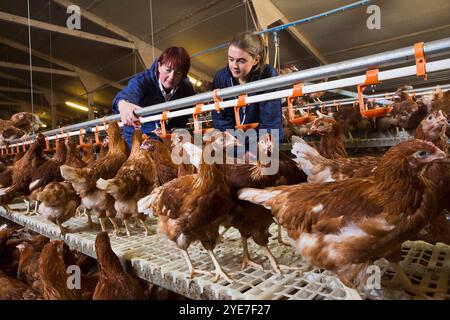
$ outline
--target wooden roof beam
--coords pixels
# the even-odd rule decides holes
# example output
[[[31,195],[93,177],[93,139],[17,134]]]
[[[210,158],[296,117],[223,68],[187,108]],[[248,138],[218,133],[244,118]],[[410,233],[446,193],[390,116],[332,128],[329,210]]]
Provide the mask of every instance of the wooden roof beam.
[[[32,69],[34,72],[49,73],[60,75],[61,75],[78,78],[78,74],[76,72],[50,68],[35,66],[33,66]],[[0,67],[12,69],[23,70],[29,71],[30,70],[30,66],[28,65],[15,63],[4,61],[0,61]]]
[[[79,67],[56,58],[50,56],[34,49],[31,50],[32,55],[52,63],[53,64],[57,65],[75,72],[79,75],[82,81],[83,81],[80,73],[83,73],[83,75],[88,75],[91,77],[96,77],[100,83],[98,86],[102,85],[107,84],[120,90],[124,88],[124,85],[117,83],[112,80],[108,79]],[[29,51],[28,46],[23,45],[10,39],[5,38],[0,36],[0,43],[2,43],[17,50],[28,53]]]
[[[252,1],[252,4],[258,19],[261,28],[266,28],[270,25],[280,20],[282,24],[290,23],[289,19],[275,6],[271,0],[259,0],[257,1]],[[304,35],[294,27],[291,27],[286,29],[301,46],[305,48],[316,60],[322,64],[326,64],[330,62],[320,53],[305,35]]]
[[[148,43],[142,40],[135,35],[108,21],[100,17],[85,9],[84,9],[82,13],[83,17],[110,31],[115,33],[120,36],[128,40],[133,43],[133,48],[135,48],[138,52],[143,65],[147,68],[151,66],[155,58],[159,56],[163,52],[159,48],[153,47]],[[201,71],[197,69],[191,65],[191,72],[197,76],[205,80],[212,81],[212,76]],[[52,0],[57,4],[66,8],[67,7],[74,4],[72,1],[66,0]]]
[[[32,19],[30,19],[30,25],[31,27],[63,34],[71,36],[90,40],[126,48],[133,49],[136,47],[133,43],[112,38],[108,37],[85,32],[77,30],[72,30],[62,26],[55,25],[40,21]],[[0,12],[0,20],[28,26],[28,18],[15,15],[4,12]]]

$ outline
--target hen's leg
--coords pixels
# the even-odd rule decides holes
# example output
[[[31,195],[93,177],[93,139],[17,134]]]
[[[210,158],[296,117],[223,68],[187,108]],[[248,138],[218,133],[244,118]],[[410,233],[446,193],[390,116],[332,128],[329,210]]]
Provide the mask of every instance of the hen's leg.
[[[214,279],[212,280],[215,282],[219,280],[220,276],[222,276],[225,280],[229,282],[230,284],[234,282],[225,272],[220,265],[217,260],[212,250],[211,249],[207,249],[208,252],[215,266],[215,271],[216,275]]]
[[[25,199],[24,201],[26,205],[27,209],[25,215],[28,215],[30,212],[30,201]]]
[[[99,217],[99,219],[102,231],[105,232],[107,232],[105,221],[107,219],[104,217]]]
[[[273,239],[275,239],[276,238],[280,244],[287,245],[285,246],[290,246],[289,244],[283,241],[282,236],[282,230],[281,225],[277,222],[279,221],[275,221],[277,224],[277,236],[274,236]]]
[[[149,236],[150,234],[150,230],[147,225],[146,225],[144,220],[138,219],[138,220],[141,224],[145,231],[145,236]]]
[[[60,230],[60,235],[64,236],[69,230],[69,228],[63,226],[62,223],[61,224],[58,220],[57,223],[57,224]]]
[[[189,278],[191,278],[192,279],[195,274],[195,273],[202,274],[210,275],[212,274],[208,271],[201,270],[195,269],[189,255],[187,250],[182,250],[182,252],[185,258],[188,265],[189,271]]]
[[[401,266],[397,263],[390,262],[390,264],[395,271],[396,275],[406,291],[413,293],[419,297],[426,299],[431,299],[430,297],[425,294],[429,293],[441,293],[446,292],[446,287],[445,289],[431,288],[425,287],[418,285],[413,284]]]
[[[245,269],[247,266],[248,265],[249,265],[256,268],[260,270],[264,270],[262,265],[257,263],[252,260],[251,259],[248,248],[248,238],[241,235],[242,244],[243,248],[243,258],[241,264],[241,270]]]
[[[35,207],[33,212],[36,216],[37,214],[38,207],[39,205],[39,201],[36,200],[35,203]]]
[[[127,236],[130,237],[131,237],[130,227],[130,223],[128,219],[122,219],[123,223],[125,227]]]
[[[12,210],[11,209],[9,206],[10,205],[4,204],[0,205],[4,208],[7,214],[10,214]]]
[[[85,206],[83,214],[85,214],[87,216],[87,220],[89,228],[93,228],[94,224],[92,220],[91,214],[90,210],[89,212]],[[103,225],[102,227],[102,231],[104,231],[103,229]]]
[[[272,267],[277,274],[281,274],[282,273],[281,270],[297,271],[301,272],[301,268],[296,267],[292,267],[284,265],[278,264],[277,260],[276,259],[273,255],[269,248],[267,246],[263,246],[265,253],[269,260]]]
[[[114,234],[118,236],[121,234],[121,231],[115,220],[115,218],[111,217],[109,217],[109,219],[111,222],[114,228]]]
[[[277,274],[281,274],[281,271],[279,266],[278,263],[268,247],[266,246],[263,247],[265,253],[269,260],[272,267]]]
[[[353,143],[354,142],[354,138],[350,131],[347,132],[349,136],[349,141]]]

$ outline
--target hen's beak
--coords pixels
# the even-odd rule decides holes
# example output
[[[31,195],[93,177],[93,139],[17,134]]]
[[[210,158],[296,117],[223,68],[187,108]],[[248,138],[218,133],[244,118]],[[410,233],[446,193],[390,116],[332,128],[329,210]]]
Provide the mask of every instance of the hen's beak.
[[[433,154],[430,158],[430,162],[434,161],[438,161],[446,163],[450,163],[450,158],[447,158],[447,157],[446,153],[441,150],[439,150]]]
[[[433,162],[437,162],[446,164],[450,164],[450,158],[446,157],[444,158],[438,158],[432,161]]]

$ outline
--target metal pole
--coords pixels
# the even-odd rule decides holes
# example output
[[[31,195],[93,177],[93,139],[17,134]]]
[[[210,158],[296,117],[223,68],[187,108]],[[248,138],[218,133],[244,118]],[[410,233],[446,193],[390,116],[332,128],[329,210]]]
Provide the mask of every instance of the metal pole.
[[[306,18],[298,20],[279,26],[268,29],[265,29],[255,33],[260,35],[275,31],[280,31],[299,24],[309,23],[320,18],[326,17],[338,13],[340,13],[346,10],[352,9],[358,6],[362,6],[372,1],[370,0],[363,0],[331,10],[322,13]],[[226,42],[221,44],[205,50],[191,55],[191,58],[194,58],[203,54],[211,52],[228,47],[229,43],[230,42]]]
[[[333,77],[340,76],[363,71],[374,66],[381,67],[404,63],[409,61],[414,60],[414,50],[412,45],[404,48],[340,62],[279,76],[218,90],[217,95],[223,99],[231,97],[236,97],[242,94],[288,87],[301,82]],[[200,94],[143,108],[136,111],[137,115],[144,116],[161,113],[166,110],[174,110],[213,100],[212,92],[206,92]],[[450,38],[443,39],[425,43],[424,48],[424,52],[427,58],[441,55],[446,53],[450,53]],[[65,127],[62,129],[66,132],[77,130],[81,128],[92,127],[103,123],[101,118]],[[106,117],[106,121],[116,121],[120,120],[120,115],[113,115]],[[47,136],[59,133],[59,129],[56,129],[42,133]]]
[[[366,78],[366,74],[353,77],[303,86],[303,93],[310,93],[350,86],[355,86],[364,82]],[[279,99],[291,96],[294,90],[290,88],[273,92],[250,96],[245,99],[245,103],[248,104],[271,100]],[[416,75],[416,65],[405,67],[379,72],[378,78],[381,81],[389,80],[404,77]],[[433,62],[426,63],[426,70],[430,73],[438,71],[450,69],[450,59],[445,59]],[[167,117],[173,118],[185,115],[191,115],[195,112],[195,107],[171,112]],[[237,104],[237,99],[220,102],[220,108],[226,108],[233,107]],[[149,116],[141,120],[142,123],[161,120],[161,114]],[[64,128],[64,132],[67,132],[70,136],[80,134],[74,130],[88,127],[79,125],[73,125],[78,127],[72,130],[67,130],[70,127]],[[60,133],[59,130],[53,130],[45,133],[49,140],[55,139],[55,135]],[[207,112],[215,109],[214,103],[202,106],[202,112]],[[11,147],[24,144],[19,140],[14,141]],[[99,130],[105,130],[105,126],[99,126]],[[102,119],[97,120],[101,123]]]
[[[325,106],[323,107],[331,106],[335,103],[339,104],[340,103],[344,104],[349,102],[353,103],[353,102],[357,101],[357,96],[354,98],[347,98],[331,100],[324,101],[315,103],[309,103],[297,108],[303,109],[307,109],[308,107]],[[415,93],[419,96],[432,93],[436,86],[428,87],[407,90],[403,90],[404,92],[409,93]],[[385,98],[386,96],[390,97],[395,95],[395,92],[391,92],[389,93],[385,93],[370,95],[364,95],[364,99],[369,99]],[[442,91],[446,91],[450,88],[450,84],[445,85],[441,85],[440,87]]]

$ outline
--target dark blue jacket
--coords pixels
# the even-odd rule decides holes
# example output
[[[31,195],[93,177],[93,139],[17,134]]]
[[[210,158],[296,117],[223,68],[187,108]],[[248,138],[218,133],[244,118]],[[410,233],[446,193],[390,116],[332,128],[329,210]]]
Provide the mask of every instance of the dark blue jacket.
[[[125,88],[117,94],[112,103],[114,113],[119,113],[118,106],[118,102],[121,100],[126,100],[141,107],[145,107],[161,103],[166,102],[159,87],[158,77],[156,73],[157,69],[157,61],[156,59],[151,67],[145,71],[138,74],[130,80]],[[196,94],[191,83],[187,77],[180,82],[176,91],[170,100],[175,100]],[[185,128],[188,120],[188,116],[183,117],[178,117],[170,119],[168,124],[165,126],[168,131],[172,128]],[[153,138],[157,137],[151,133],[156,127],[156,123],[159,127],[159,122],[150,122],[142,124],[142,132]],[[135,127],[126,125],[122,130],[124,137],[131,148],[131,140]]]
[[[240,118],[244,125],[245,124],[259,122],[260,124],[258,129],[268,129],[269,133],[271,129],[279,129],[280,143],[283,138],[281,99],[277,99],[258,103],[250,104],[245,108],[245,120],[244,117],[244,111],[242,107],[240,110]],[[214,128],[224,131],[227,129],[234,129],[236,124],[233,108],[227,108],[218,113],[212,110],[212,118]],[[234,79],[228,67],[226,67],[217,72],[213,81],[213,89],[220,89],[229,87],[239,85],[238,81]],[[249,82],[272,77],[279,75],[272,66],[265,64],[262,75],[255,73],[250,77]],[[275,90],[270,90],[249,94],[249,96],[252,95],[272,92]]]

